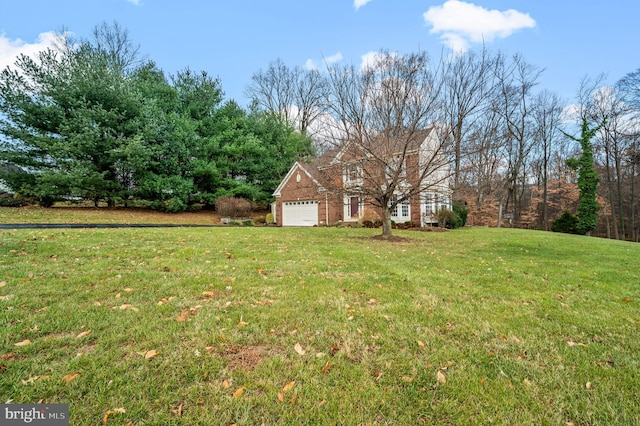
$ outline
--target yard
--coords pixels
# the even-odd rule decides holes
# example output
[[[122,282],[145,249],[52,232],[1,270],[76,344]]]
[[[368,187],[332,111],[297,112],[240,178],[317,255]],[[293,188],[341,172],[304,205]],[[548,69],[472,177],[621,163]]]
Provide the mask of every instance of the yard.
[[[640,423],[640,338],[640,244],[526,230],[467,228],[442,233],[394,231],[405,240],[394,242],[372,240],[381,230],[323,228],[217,227],[203,228],[0,230],[0,399],[17,403],[70,403],[71,425],[252,424],[493,424],[624,425]],[[45,210],[0,209],[0,223],[88,221],[79,213]],[[90,221],[141,222],[141,218],[102,217],[103,211]]]

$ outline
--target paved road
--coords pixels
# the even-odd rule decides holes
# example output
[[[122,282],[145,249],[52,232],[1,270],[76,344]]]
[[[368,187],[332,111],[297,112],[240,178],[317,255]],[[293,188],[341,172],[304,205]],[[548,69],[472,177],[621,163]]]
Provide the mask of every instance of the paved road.
[[[216,225],[174,224],[87,224],[65,223],[18,223],[14,224],[0,224],[0,230],[29,229],[57,229],[80,228],[98,228],[102,229],[111,228],[156,228],[179,227],[213,227]]]

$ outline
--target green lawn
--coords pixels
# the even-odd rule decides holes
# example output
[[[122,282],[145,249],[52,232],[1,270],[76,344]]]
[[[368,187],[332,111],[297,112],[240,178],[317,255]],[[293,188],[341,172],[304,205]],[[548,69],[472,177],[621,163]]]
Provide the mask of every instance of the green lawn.
[[[371,239],[379,230],[323,228],[219,228],[25,230],[0,232],[0,399],[17,403],[70,403],[71,424],[158,425],[300,424],[391,425],[438,424],[627,425],[640,423],[640,244],[523,230],[467,228],[445,233],[397,231],[406,241],[393,243]],[[0,209],[2,218],[19,210]]]

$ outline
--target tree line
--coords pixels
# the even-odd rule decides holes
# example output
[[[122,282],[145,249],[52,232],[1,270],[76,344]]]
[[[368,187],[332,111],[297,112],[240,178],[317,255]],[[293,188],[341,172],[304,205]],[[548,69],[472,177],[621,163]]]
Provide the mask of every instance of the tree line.
[[[484,49],[434,59],[424,51],[399,57],[395,52],[380,51],[376,62],[361,70],[352,65],[330,64],[325,71],[289,67],[278,59],[254,74],[246,92],[254,103],[292,123],[302,132],[312,137],[320,150],[338,148],[346,135],[359,140],[372,140],[386,134],[409,136],[430,123],[439,123],[443,133],[439,153],[446,153],[452,166],[451,179],[455,198],[469,207],[477,224],[550,229],[553,221],[566,212],[577,215],[581,223],[575,230],[579,233],[597,232],[614,238],[638,240],[640,236],[638,184],[640,179],[639,159],[640,70],[626,76],[612,87],[604,86],[601,78],[585,78],[577,83],[576,98],[570,102],[538,85],[543,69],[527,62],[521,54],[509,55]],[[416,73],[407,64],[412,62],[424,67],[420,82],[412,81]],[[414,94],[428,92],[428,96],[417,103]],[[386,63],[395,66],[395,72],[389,73]],[[376,130],[374,137],[366,137],[371,128]]]
[[[142,203],[159,210],[182,211],[196,204],[211,205],[221,196],[241,197],[259,203],[268,203],[272,192],[294,160],[313,153],[311,141],[277,116],[256,108],[245,110],[232,100],[223,102],[223,92],[220,81],[205,72],[194,72],[187,68],[168,78],[152,61],[142,60],[127,31],[117,24],[96,26],[91,39],[76,41],[61,33],[56,47],[39,53],[36,57],[20,56],[13,67],[7,67],[0,76],[0,128],[2,161],[12,166],[2,168],[2,177],[11,189],[48,207],[61,198],[86,199],[114,206],[118,204]]]

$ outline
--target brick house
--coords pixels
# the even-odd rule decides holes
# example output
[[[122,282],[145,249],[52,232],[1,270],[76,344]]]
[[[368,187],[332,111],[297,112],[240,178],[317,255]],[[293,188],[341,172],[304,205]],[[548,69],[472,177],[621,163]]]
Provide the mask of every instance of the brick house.
[[[366,219],[371,220],[380,218],[380,209],[357,190],[362,183],[361,155],[354,154],[347,143],[340,151],[330,150],[309,162],[295,162],[272,195],[276,199],[272,206],[272,212],[278,226],[324,226],[339,223],[353,224]],[[391,213],[391,219],[397,223],[409,222],[418,226],[425,226],[437,223],[435,214],[438,210],[451,207],[451,192],[449,185],[450,166],[446,164],[430,174],[431,182],[422,181],[423,190],[420,194],[402,202]],[[395,157],[404,163],[399,166],[403,182],[410,184],[416,180],[423,167],[432,167],[434,139],[437,132],[428,130],[421,133],[419,138],[401,154],[393,154],[389,163],[393,163]]]

